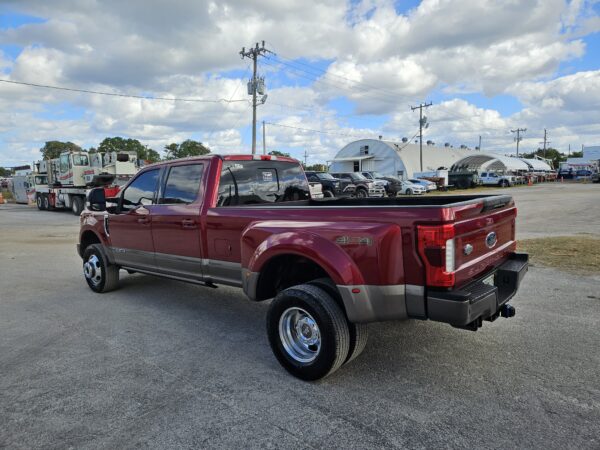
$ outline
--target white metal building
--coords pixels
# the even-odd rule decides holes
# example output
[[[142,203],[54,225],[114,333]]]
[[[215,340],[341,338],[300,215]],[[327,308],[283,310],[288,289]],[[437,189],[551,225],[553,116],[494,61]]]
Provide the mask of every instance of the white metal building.
[[[389,141],[370,139],[364,139],[350,143],[340,150],[331,162],[330,172],[343,172],[376,171],[386,175],[392,175],[404,178],[412,178],[416,172],[434,172],[442,168],[455,170],[516,172],[523,171],[552,171],[551,167],[543,161],[517,158],[493,153],[481,152],[465,148],[456,148],[448,146],[423,145],[423,166],[421,170],[420,155],[420,148],[418,144],[406,142],[397,143]]]
[[[391,175],[403,178],[411,178],[415,172],[435,171],[441,168],[449,168],[457,161],[475,152],[465,148],[441,147],[423,144],[423,166],[421,171],[420,160],[420,149],[418,144],[406,142],[395,143],[395,142],[373,139],[364,139],[350,143],[340,150],[331,162],[330,172],[339,172],[377,171],[385,175]]]

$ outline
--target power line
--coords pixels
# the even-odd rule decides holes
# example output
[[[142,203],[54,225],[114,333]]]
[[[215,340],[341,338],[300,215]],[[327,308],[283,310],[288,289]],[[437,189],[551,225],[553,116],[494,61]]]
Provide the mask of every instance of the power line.
[[[349,92],[355,92],[358,90],[363,94],[385,103],[397,103],[397,97],[402,94],[389,92],[377,92],[372,90],[358,89],[356,87],[345,86],[336,81],[330,79],[325,76],[316,79],[313,74],[309,74],[313,76],[307,76],[302,70],[285,63],[285,62],[269,58],[268,61],[273,61],[279,64],[285,65],[289,67],[287,70],[295,73],[295,75],[313,82],[322,84],[332,88]],[[270,66],[282,70],[277,65],[266,61],[265,59],[264,63]]]
[[[293,126],[289,125],[285,125],[271,122],[266,122],[264,123],[273,126],[286,128],[299,130],[304,131],[308,131],[323,134],[330,135],[334,135],[348,137],[353,137],[363,139],[365,138],[363,134],[362,136],[343,133],[334,132],[325,130],[319,130],[307,128]]]
[[[341,133],[329,130],[319,130],[307,128],[288,125],[281,124],[270,122],[265,121],[264,123],[268,125],[285,128],[311,132],[328,135],[332,135],[346,137],[353,137],[359,139],[373,139],[375,138],[365,137],[365,135],[358,135],[346,133]],[[417,131],[413,136],[406,144],[398,148],[399,151],[404,148],[418,135],[419,131]]]
[[[0,82],[18,85],[41,88],[90,94],[139,99],[148,100],[173,101],[207,103],[226,103],[247,102],[247,99],[226,99],[222,98],[218,99],[179,98],[175,97],[164,97],[146,96],[99,91],[81,89],[66,87],[47,85],[10,80],[0,79]]]
[[[326,77],[333,77],[347,81],[359,85],[365,86],[368,90],[372,91],[374,90],[382,92],[388,96],[391,95],[397,96],[402,94],[376,86],[357,80],[346,77],[341,75],[330,73],[328,71],[312,65],[298,61],[282,55],[280,52],[277,52],[277,61],[283,64],[292,66],[297,69],[314,76],[317,75],[322,75]],[[300,65],[309,68],[309,70],[298,67]],[[280,60],[282,59],[288,61],[288,63]],[[337,87],[341,87],[338,84]]]

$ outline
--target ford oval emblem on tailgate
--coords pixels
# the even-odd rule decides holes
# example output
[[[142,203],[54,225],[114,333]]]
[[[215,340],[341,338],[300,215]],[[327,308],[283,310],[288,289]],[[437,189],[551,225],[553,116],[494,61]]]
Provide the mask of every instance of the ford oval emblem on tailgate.
[[[497,241],[497,236],[495,232],[490,232],[486,237],[486,244],[488,248],[492,248],[496,245]]]

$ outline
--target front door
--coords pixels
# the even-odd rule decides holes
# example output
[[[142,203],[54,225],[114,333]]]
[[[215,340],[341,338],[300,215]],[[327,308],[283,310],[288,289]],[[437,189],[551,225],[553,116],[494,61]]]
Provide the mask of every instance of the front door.
[[[108,228],[110,243],[115,260],[117,264],[129,267],[155,271],[154,250],[152,235],[152,213],[156,205],[156,197],[160,170],[159,168],[140,173],[121,194],[119,214],[110,214],[108,221]]]
[[[202,259],[200,213],[203,198],[202,191],[203,163],[189,162],[170,166],[164,176],[165,180],[159,194],[158,204],[152,210],[152,232],[157,270],[167,275],[177,276],[197,280],[203,280]]]

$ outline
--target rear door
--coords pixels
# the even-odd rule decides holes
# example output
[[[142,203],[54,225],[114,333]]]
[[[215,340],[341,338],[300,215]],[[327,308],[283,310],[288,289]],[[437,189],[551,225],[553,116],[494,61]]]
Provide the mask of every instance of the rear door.
[[[164,173],[159,194],[158,203],[152,213],[152,240],[154,245],[157,270],[165,274],[199,280],[203,279],[202,264],[200,213],[203,197],[202,180],[205,172],[203,163],[199,162],[180,163],[167,167]]]
[[[116,263],[124,266],[150,270],[155,270],[154,253],[151,228],[152,224],[152,211],[155,206],[160,168],[141,172],[124,190],[120,198],[120,210],[118,214],[110,214],[108,221],[109,238]]]

